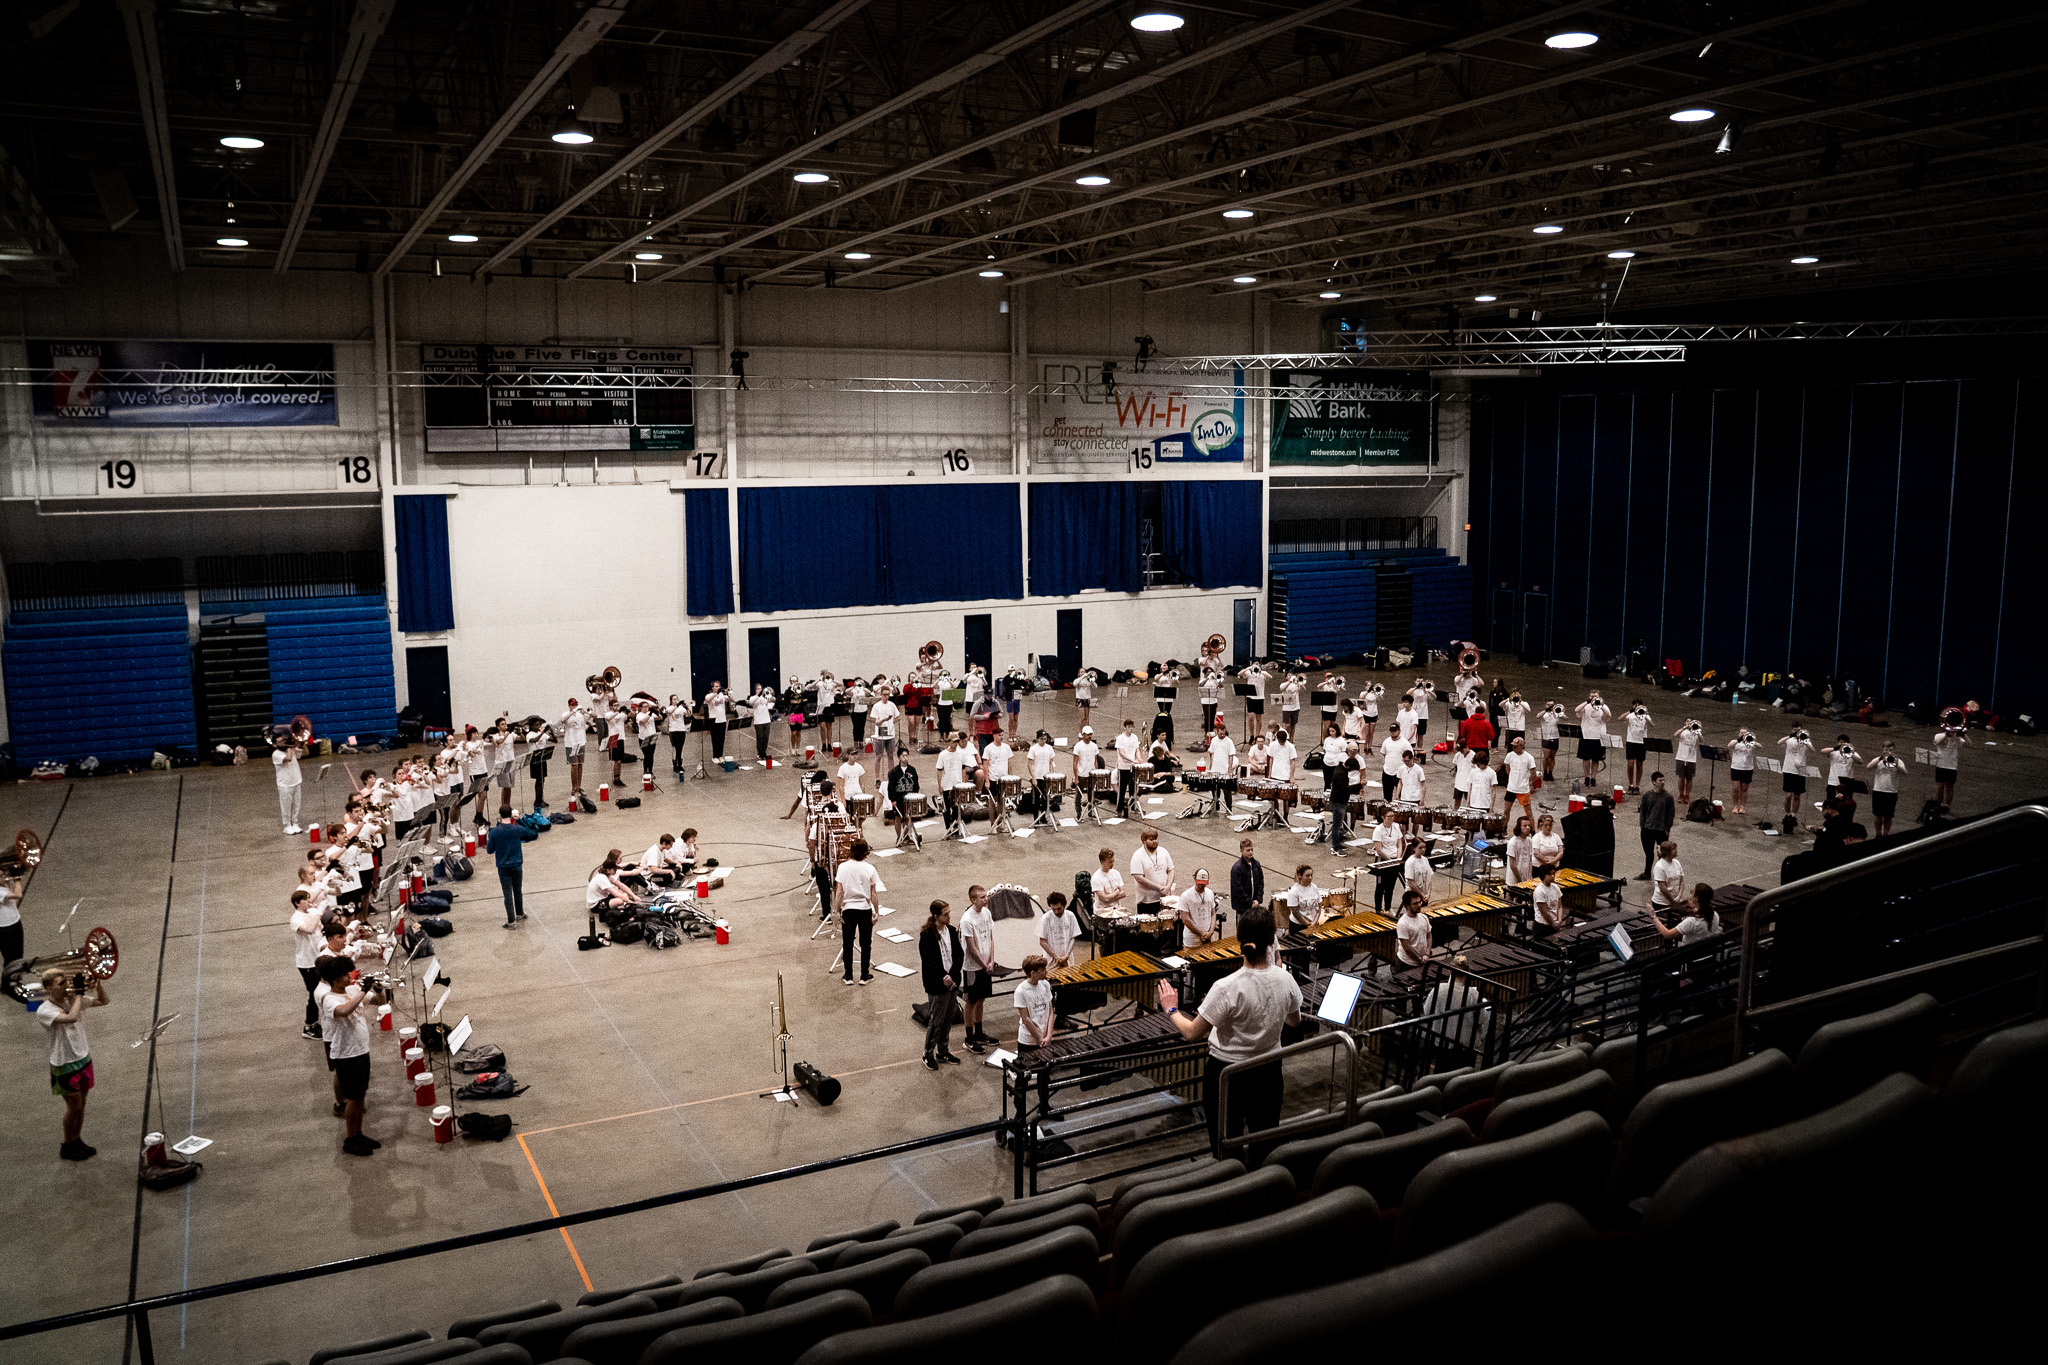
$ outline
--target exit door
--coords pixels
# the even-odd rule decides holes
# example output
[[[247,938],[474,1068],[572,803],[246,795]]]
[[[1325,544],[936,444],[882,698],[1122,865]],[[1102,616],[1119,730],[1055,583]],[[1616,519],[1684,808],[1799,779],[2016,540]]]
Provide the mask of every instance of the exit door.
[[[781,671],[779,648],[779,627],[751,627],[748,633],[750,680],[750,689],[764,684],[773,692],[779,692]]]
[[[1082,667],[1083,635],[1082,609],[1060,609],[1057,613],[1056,636],[1057,655],[1055,685],[1064,685],[1072,680]]]
[[[452,724],[449,667],[446,645],[408,646],[406,650],[407,691],[410,705],[419,708],[427,727],[450,728]]]
[[[693,701],[705,696],[714,681],[729,681],[727,634],[723,627],[690,631],[690,684]]]
[[[988,614],[972,614],[964,617],[964,653],[967,667],[979,665],[991,679],[994,674],[992,662],[992,616]]]
[[[1247,666],[1253,658],[1255,643],[1255,615],[1256,599],[1248,598],[1234,599],[1232,658],[1233,665],[1240,668]]]

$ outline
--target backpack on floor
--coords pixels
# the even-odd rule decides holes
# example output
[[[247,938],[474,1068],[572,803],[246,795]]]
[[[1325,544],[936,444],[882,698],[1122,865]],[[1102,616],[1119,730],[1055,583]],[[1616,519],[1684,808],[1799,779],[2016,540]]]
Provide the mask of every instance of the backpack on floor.
[[[487,1042],[480,1042],[466,1048],[454,1058],[453,1066],[458,1071],[469,1074],[503,1070],[506,1061],[504,1052],[495,1045]]]
[[[468,880],[474,875],[474,864],[471,859],[460,854],[450,854],[442,860],[446,876],[453,880]]]
[[[457,1125],[466,1138],[491,1141],[502,1141],[509,1136],[513,1125],[511,1116],[502,1114],[491,1115],[476,1113],[465,1113],[457,1117]]]
[[[459,1088],[456,1092],[457,1098],[466,1100],[514,1097],[526,1090],[527,1086],[516,1081],[511,1073],[503,1071],[479,1073],[473,1081]]]
[[[587,796],[580,795],[576,798],[580,806],[583,814],[594,815],[597,811],[597,804]]]
[[[417,920],[419,927],[431,938],[445,937],[452,932],[454,927],[451,921],[444,917],[432,915],[420,915]]]
[[[576,816],[566,811],[552,814],[550,818],[550,825],[575,823]]]
[[[641,798],[637,796],[625,796],[616,798],[614,804],[621,809],[629,809],[638,808],[641,804]]]
[[[1715,817],[1715,810],[1712,802],[1703,798],[1692,800],[1688,808],[1687,819],[1692,822],[1711,823]]]
[[[636,918],[624,918],[615,923],[611,930],[611,941],[616,944],[626,944],[640,941],[645,934],[640,921]]]

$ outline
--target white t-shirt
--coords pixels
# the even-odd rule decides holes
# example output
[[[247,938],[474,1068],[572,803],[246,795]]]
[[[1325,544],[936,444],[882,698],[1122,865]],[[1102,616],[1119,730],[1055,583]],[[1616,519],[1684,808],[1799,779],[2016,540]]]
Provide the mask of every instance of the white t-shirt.
[[[297,753],[288,748],[278,748],[273,750],[272,756],[276,782],[279,787],[286,788],[300,785],[302,781]]]
[[[1420,893],[1427,901],[1430,895],[1434,871],[1426,855],[1416,852],[1406,859],[1403,869],[1404,890]]]
[[[1327,892],[1313,881],[1305,886],[1298,883],[1290,884],[1282,896],[1289,909],[1288,917],[1290,922],[1296,925],[1308,925],[1313,923]]]
[[[1578,705],[1575,710],[1580,717],[1582,739],[1604,739],[1606,735],[1606,719],[1612,713],[1604,702],[1589,701]]]
[[[667,711],[666,728],[671,734],[688,732],[691,720],[690,708],[686,700],[679,700]],[[566,747],[583,748],[580,733],[565,732],[564,741]]]
[[[1520,753],[1510,750],[1503,761],[1508,773],[1508,792],[1513,795],[1528,794],[1531,790],[1531,778],[1538,764],[1534,756],[1525,752]]]
[[[1683,884],[1684,874],[1681,862],[1677,859],[1659,858],[1652,867],[1653,889],[1652,904],[1661,907],[1669,907],[1682,904],[1684,900]]]
[[[1086,705],[1092,703],[1092,675],[1084,671],[1073,682],[1073,690],[1076,701],[1081,704]]]
[[[0,883],[0,927],[10,927],[21,922],[18,905],[11,893],[4,883]]]
[[[1085,739],[1073,746],[1072,753],[1075,764],[1075,773],[1085,775],[1096,771],[1098,766],[1099,747],[1091,740]]]
[[[1050,1035],[1052,1027],[1053,990],[1049,981],[1026,979],[1015,989],[1013,1003],[1019,1019],[1017,1040],[1020,1045],[1029,1046],[1036,1042],[1024,1023],[1027,1018],[1036,1026],[1041,1038]]]
[[[1363,716],[1368,720],[1377,720],[1379,699],[1384,693],[1384,687],[1374,683],[1359,694],[1359,700],[1362,706]]]
[[[1419,966],[1428,958],[1432,950],[1432,935],[1428,917],[1418,912],[1400,914],[1396,921],[1397,943],[1397,956],[1404,965]]]
[[[1402,755],[1410,749],[1411,743],[1399,733],[1393,733],[1381,742],[1383,775],[1398,776],[1403,766]]]
[[[1870,788],[1874,792],[1896,793],[1898,776],[1904,768],[1903,763],[1894,756],[1881,757],[1871,772]]]
[[[1226,1063],[1247,1061],[1278,1049],[1284,1024],[1299,1021],[1302,998],[1300,988],[1289,971],[1277,965],[1254,969],[1247,964],[1212,986],[1200,1007],[1198,1017],[1210,1023],[1209,1054]]]
[[[1078,920],[1069,908],[1056,915],[1049,911],[1039,917],[1038,936],[1044,942],[1049,957],[1055,960],[1067,958],[1071,953],[1079,932]]]
[[[1398,824],[1381,824],[1374,826],[1372,833],[1375,862],[1384,862],[1400,858],[1406,839],[1405,830]]]
[[[1697,763],[1699,756],[1702,732],[1685,726],[1674,735],[1675,757],[1677,762]]]
[[[850,758],[839,767],[837,774],[844,784],[844,794],[849,798],[863,793],[862,781],[865,775],[865,769],[860,763]]]
[[[1837,746],[1828,750],[1829,760],[1828,786],[1838,785],[1852,772],[1858,756],[1850,746]]]
[[[1526,702],[1519,702],[1511,699],[1503,703],[1501,710],[1504,731],[1525,731],[1526,719],[1530,709]]]
[[[659,718],[652,706],[641,708],[635,718],[635,736],[643,743],[654,739],[658,731]]]
[[[993,968],[995,957],[992,912],[986,908],[976,909],[971,907],[962,915],[959,927],[965,959],[963,966],[970,971],[984,971]]]
[[[1271,778],[1276,781],[1289,781],[1293,778],[1298,752],[1291,741],[1271,746]]]
[[[1114,741],[1114,748],[1116,756],[1115,767],[1118,771],[1128,770],[1136,764],[1142,747],[1142,742],[1135,732],[1127,730],[1117,735]]]
[[[1533,837],[1511,835],[1506,843],[1506,859],[1508,863],[1508,882],[1518,885],[1531,880],[1534,875]]]
[[[1432,687],[1418,685],[1407,693],[1413,705],[1413,712],[1417,722],[1427,722],[1429,703],[1434,694]]]
[[[1554,927],[1562,927],[1566,922],[1567,917],[1564,909],[1562,888],[1554,884],[1546,884],[1539,881],[1532,891],[1535,915],[1539,923]]]
[[[1210,739],[1208,749],[1211,772],[1227,773],[1236,767],[1236,746],[1229,736],[1224,734],[1214,734]]]
[[[850,711],[855,714],[868,713],[871,697],[869,689],[863,683],[857,682],[848,691],[847,695]]]
[[[1711,916],[1712,922],[1695,915],[1688,915],[1680,921],[1677,927],[1681,947],[1690,946],[1719,932],[1718,916]]]
[[[823,713],[834,704],[837,699],[837,690],[833,681],[829,679],[821,679],[818,683],[816,690],[816,706],[819,713]]]
[[[727,720],[728,693],[721,689],[708,695],[706,699],[707,717],[711,722],[723,724]]]
[[[1755,755],[1760,746],[1760,742],[1753,740],[1738,740],[1728,746],[1727,752],[1731,773],[1753,771],[1755,764]]]
[[[1535,863],[1539,866],[1558,862],[1561,858],[1563,847],[1562,837],[1555,833],[1544,833],[1539,831],[1531,838],[1531,850]]]
[[[870,713],[870,721],[874,725],[876,738],[881,739],[894,739],[896,735],[895,725],[898,709],[890,700],[884,698],[874,703]]]
[[[1469,792],[1469,805],[1473,808],[1490,811],[1492,803],[1492,795],[1495,784],[1495,774],[1489,766],[1474,764],[1471,773]]]
[[[1544,741],[1555,741],[1559,739],[1560,711],[1547,708],[1539,715],[1539,738]]]
[[[489,740],[482,738],[464,743],[474,746],[470,749],[469,772],[472,777],[488,775],[490,765],[488,753]]]
[[[1419,727],[1420,719],[1413,709],[1402,709],[1396,713],[1395,720],[1398,736],[1404,746],[1412,744]]]
[[[1175,867],[1170,853],[1162,847],[1149,852],[1142,846],[1129,858],[1134,881],[1141,874],[1162,885],[1162,890],[1155,894],[1140,886],[1138,894],[1144,903],[1151,903],[1165,894],[1165,889],[1173,886]]]
[[[1050,743],[1033,743],[1028,752],[1031,768],[1031,775],[1034,781],[1043,780],[1051,775],[1053,761],[1057,751]]]
[[[318,1003],[322,1028],[330,1057],[337,1060],[366,1054],[369,1050],[370,1031],[369,1022],[371,1011],[361,1003],[346,1015],[336,1013],[336,1007],[347,998],[362,999],[364,994],[360,986],[350,985],[339,992],[330,987]]]
[[[601,869],[593,872],[586,886],[586,908],[593,909],[598,906],[612,891],[610,880]]]
[[[1640,744],[1645,742],[1652,719],[1647,712],[1637,712],[1632,710],[1624,716],[1627,743]]]
[[[1205,891],[1199,888],[1192,888],[1179,894],[1176,912],[1187,917],[1182,926],[1182,946],[1192,946],[1203,942],[1215,930],[1219,901],[1213,891]]]
[[[981,755],[987,764],[991,777],[1008,775],[1010,770],[1009,765],[1014,751],[1006,744],[999,741],[990,743]]]
[[[665,851],[657,840],[654,844],[650,845],[641,856],[638,866],[643,872],[671,866],[681,861],[673,847]]]
[[[1120,909],[1129,909],[1128,903],[1120,902],[1107,902],[1103,899],[1104,893],[1113,893],[1124,889],[1124,882],[1121,873],[1112,867],[1106,870],[1099,869],[1090,876],[1091,891],[1094,895],[1094,904],[1097,909],[1108,907]]]
[[[1807,772],[1807,757],[1814,752],[1810,742],[1789,736],[1779,742],[1784,752],[1782,763],[1782,772],[1787,775],[1802,776]]]
[[[320,913],[309,900],[307,908],[294,910],[289,918],[295,940],[295,966],[299,968],[311,968],[322,945],[322,922]]]
[[[1396,794],[1397,799],[1404,802],[1418,803],[1423,799],[1425,775],[1420,763],[1410,764],[1404,763],[1398,775],[1399,779]]]
[[[1299,711],[1301,688],[1299,683],[1290,678],[1279,688],[1279,699],[1282,712]]]
[[[875,908],[875,896],[884,888],[874,868],[866,862],[849,860],[840,865],[835,876],[835,883],[844,890],[844,906],[852,908]]]
[[[1963,738],[1945,731],[1936,733],[1931,742],[1933,765],[1938,771],[1957,771]]]
[[[1453,763],[1454,774],[1453,781],[1454,792],[1463,793],[1469,790],[1472,758],[1469,750],[1459,750],[1454,754]]]
[[[51,1031],[50,1066],[61,1066],[84,1060],[91,1055],[82,1015],[78,1020],[67,1023],[60,1021],[64,1011],[46,999],[38,1008],[36,1014],[38,1021]]]
[[[946,748],[936,756],[935,765],[942,789],[959,785],[967,781],[966,775],[969,770],[978,765],[978,757],[970,747]]]

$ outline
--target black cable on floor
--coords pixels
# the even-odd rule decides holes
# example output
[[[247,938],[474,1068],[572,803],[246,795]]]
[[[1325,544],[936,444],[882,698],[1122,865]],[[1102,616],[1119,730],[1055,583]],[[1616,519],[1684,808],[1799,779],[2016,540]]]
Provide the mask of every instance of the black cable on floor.
[[[159,957],[151,1015],[151,1023],[141,1130],[136,1134],[137,1173],[127,1297],[129,1302],[135,1301],[138,1284],[141,1220],[145,1187],[140,1180],[141,1138],[149,1132],[149,1111],[154,1095],[159,1030],[156,1026],[160,1013],[162,988],[175,879],[174,872],[167,875],[166,899],[159,948]],[[170,860],[174,867],[181,814],[184,778],[181,774],[177,786]],[[123,1365],[127,1365],[134,1342],[135,1321],[132,1316],[124,1319]]]

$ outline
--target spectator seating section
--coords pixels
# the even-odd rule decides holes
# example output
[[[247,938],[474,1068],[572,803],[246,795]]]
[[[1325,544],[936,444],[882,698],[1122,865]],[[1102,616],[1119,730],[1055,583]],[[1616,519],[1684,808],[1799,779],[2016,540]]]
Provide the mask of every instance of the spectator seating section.
[[[1824,1024],[1806,1042],[1797,1056],[1793,1084],[1794,1114],[1811,1115],[1862,1092],[1883,1077],[1899,1070],[1925,1077],[1934,1051],[1938,1007],[1933,996],[1921,993],[1887,1009]]]
[[[1590,1275],[1613,1290],[1603,1311],[1638,1333],[1671,1323],[1672,1295],[1705,1267],[1797,1266],[1800,1297],[1816,1305],[1861,1303],[1896,1267],[1901,1247],[1933,1244],[1971,1260],[1967,1283],[1996,1288],[1978,1311],[2011,1319],[2032,1311],[2032,1260],[2011,1252],[2014,1229],[2034,1226],[2048,1204],[2037,1144],[2048,1110],[2048,1020],[2008,1028],[1976,1043],[1939,1096],[1907,1069],[1928,1070],[1934,1017],[1917,999],[1818,1030],[1797,1064],[1777,1050],[1649,1090],[1631,1107],[1583,1048],[1450,1081],[1491,1108],[1481,1142],[1463,1120],[1442,1116],[1436,1085],[1404,1133],[1363,1126],[1275,1148],[1257,1170],[1209,1160],[1126,1182],[1103,1212],[1089,1185],[1013,1202],[990,1199],[818,1239],[813,1255],[789,1256],[787,1247],[590,1293],[569,1309],[547,1300],[457,1320],[441,1341],[414,1330],[319,1352],[312,1365],[505,1365],[583,1362],[587,1365],[856,1365],[1036,1339],[1146,1365],[1229,1365],[1368,1340],[1378,1352],[1440,1348],[1446,1310],[1515,1322],[1558,1311],[1558,1286]],[[1889,1314],[1828,1312],[1828,1330],[1880,1340],[1896,1327]],[[1798,1108],[1876,1067],[1889,1047],[1897,1068],[1813,1114]],[[1683,1313],[1689,1342],[1743,1329],[1744,1315]]]
[[[263,614],[268,652],[273,720],[281,724],[301,713],[314,720],[317,734],[342,739],[350,735],[386,734],[393,730],[396,710],[391,626],[386,599],[381,595],[313,599],[296,599],[204,606],[202,616]]]
[[[148,759],[154,751],[175,747],[190,751],[198,744],[186,607],[178,605],[15,613],[8,618],[0,651],[0,674],[4,674],[8,730],[17,760],[28,766],[47,761],[66,763],[91,755],[107,761]],[[385,650],[388,673],[390,651],[387,631]]]

